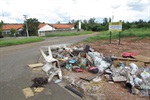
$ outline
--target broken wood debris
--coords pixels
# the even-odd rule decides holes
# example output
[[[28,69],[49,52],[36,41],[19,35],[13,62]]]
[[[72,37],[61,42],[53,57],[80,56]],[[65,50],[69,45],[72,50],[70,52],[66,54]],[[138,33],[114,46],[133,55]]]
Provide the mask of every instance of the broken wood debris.
[[[83,96],[81,93],[74,89],[70,86],[66,85],[65,88],[71,91],[82,98]]]
[[[38,63],[34,64],[29,64],[27,65],[31,68],[34,68],[43,66],[43,64],[41,63]]]
[[[22,89],[23,92],[26,98],[34,96],[34,94],[31,88],[29,87],[27,88]]]

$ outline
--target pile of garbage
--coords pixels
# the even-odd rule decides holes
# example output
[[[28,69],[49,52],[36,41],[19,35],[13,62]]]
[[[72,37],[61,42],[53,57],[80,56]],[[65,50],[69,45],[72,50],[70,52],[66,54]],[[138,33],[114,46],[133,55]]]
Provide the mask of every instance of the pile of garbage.
[[[103,54],[95,51],[88,45],[87,44],[80,47],[75,46],[77,47],[58,46],[54,47],[48,46],[46,51],[42,50],[42,48],[41,47],[40,51],[44,59],[43,63],[44,63],[42,70],[46,73],[49,78],[48,77],[48,82],[50,82],[53,78],[53,77],[57,75],[59,79],[54,82],[58,83],[62,81],[63,78],[66,81],[72,86],[77,88],[85,94],[86,93],[95,94],[93,93],[98,93],[100,85],[93,85],[99,83],[97,82],[102,82],[103,78],[106,82],[113,83],[124,83],[127,90],[131,93],[136,95],[140,94],[143,96],[149,96],[150,86],[150,58],[148,57],[142,56],[135,53],[125,52],[122,55],[122,57],[108,56],[103,56]],[[69,73],[74,73],[74,77],[73,75]],[[81,74],[76,74],[76,73],[80,73]],[[81,95],[80,93],[80,97],[82,97]]]

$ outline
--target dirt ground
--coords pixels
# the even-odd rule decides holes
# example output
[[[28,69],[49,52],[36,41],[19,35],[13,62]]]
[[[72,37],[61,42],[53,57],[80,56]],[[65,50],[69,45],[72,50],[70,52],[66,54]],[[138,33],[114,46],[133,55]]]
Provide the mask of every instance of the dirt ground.
[[[123,52],[134,52],[138,54],[138,55],[142,55],[145,56],[150,57],[150,38],[141,39],[133,38],[123,38],[121,39],[121,43],[119,46],[118,43],[119,42],[116,38],[116,40],[112,40],[111,44],[109,44],[109,40],[101,40],[94,42],[90,43],[86,43],[86,44],[90,45],[91,48],[98,52],[103,54],[105,56],[117,56],[117,57],[121,56]],[[99,83],[101,86],[99,93],[102,93],[103,95],[101,99],[96,98],[94,99],[101,100],[149,100],[150,98],[148,97],[141,97],[140,95],[136,95],[129,93],[127,89],[125,88],[124,84],[120,83],[109,83],[105,81],[103,81]],[[78,43],[80,44],[75,44],[78,46],[82,46],[84,43]]]
[[[113,55],[117,56],[121,56],[123,52],[134,52],[140,55],[141,55],[145,56],[150,57],[150,38],[141,39],[135,38],[122,38],[120,42],[120,44],[119,46],[119,41],[116,39],[111,41],[111,45],[109,41],[110,40],[100,40],[95,42],[89,43],[88,44],[95,51],[102,53],[105,56],[113,56]],[[83,43],[79,43],[78,45],[83,45]]]

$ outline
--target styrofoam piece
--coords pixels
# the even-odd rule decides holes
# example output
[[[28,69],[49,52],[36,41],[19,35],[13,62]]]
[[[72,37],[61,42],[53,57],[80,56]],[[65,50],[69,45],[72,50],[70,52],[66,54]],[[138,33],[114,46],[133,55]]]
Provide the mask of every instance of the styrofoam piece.
[[[128,80],[124,77],[122,76],[115,76],[117,77],[112,77],[113,81],[116,82],[120,82],[124,81],[124,82]]]
[[[56,84],[61,82],[63,80],[57,79],[55,82]]]

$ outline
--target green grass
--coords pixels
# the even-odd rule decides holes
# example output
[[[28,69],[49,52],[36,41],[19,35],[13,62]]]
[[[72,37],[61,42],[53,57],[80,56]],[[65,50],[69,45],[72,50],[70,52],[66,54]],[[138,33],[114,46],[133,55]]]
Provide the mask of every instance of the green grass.
[[[22,38],[14,38],[4,39],[6,38],[0,39],[0,47],[8,46],[15,45],[23,44],[27,43],[36,42],[44,40],[42,37],[28,37],[30,38],[24,37],[20,37]]]
[[[150,28],[133,28],[131,29],[125,30],[122,32],[121,33],[121,38],[126,37],[137,37],[139,39],[147,37],[150,37]],[[84,41],[87,42],[92,42],[98,40],[110,39],[110,35],[109,31],[104,31],[100,32],[98,35],[91,37],[88,38]],[[119,38],[119,34],[118,36],[119,33],[118,32],[114,32],[113,34],[112,32],[112,39],[116,39]]]
[[[46,37],[50,37],[61,36],[73,36],[80,35],[91,34],[93,32],[91,31],[80,31],[78,32],[70,32],[58,33],[54,33],[46,35]]]

